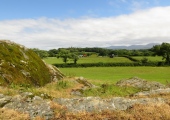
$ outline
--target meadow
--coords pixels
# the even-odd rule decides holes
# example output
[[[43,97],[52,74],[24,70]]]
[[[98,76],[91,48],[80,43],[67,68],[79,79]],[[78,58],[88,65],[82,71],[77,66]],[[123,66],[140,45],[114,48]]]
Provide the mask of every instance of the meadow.
[[[150,81],[157,81],[162,83],[165,84],[168,82],[166,81],[170,82],[170,77],[169,72],[170,74],[170,68],[168,67],[90,67],[86,68],[60,68],[60,69],[65,75],[70,76],[79,76],[77,77],[83,76],[83,77],[88,79],[92,82],[107,83],[115,83],[120,80],[123,79],[127,79],[133,77],[137,77]]]
[[[150,61],[154,61],[152,62],[157,61],[163,61],[161,56],[133,56],[132,58],[139,60],[142,60],[143,58],[147,58],[149,62]]]
[[[119,62],[126,63],[132,63],[132,61],[127,58],[123,57],[116,57],[112,58],[108,57],[101,57],[94,54],[95,55],[92,55],[88,57],[83,57],[78,59],[77,63],[100,63],[98,62],[107,63],[121,63]],[[163,61],[161,56],[133,56],[132,58],[139,60],[142,60],[143,58],[147,58],[149,62],[150,61],[154,62],[157,61]],[[60,64],[64,63],[62,59],[63,58],[52,57],[49,57],[42,59],[49,64]],[[67,64],[68,63],[73,63],[73,60],[68,60]]]
[[[116,57],[112,58],[108,57],[98,57],[94,55],[95,56],[86,57],[78,58],[80,59],[76,62],[79,63],[100,63],[98,62],[109,63],[114,62],[114,63],[118,62],[116,63],[120,62],[124,62],[131,63],[132,61],[124,57]],[[49,57],[42,59],[49,64],[57,64],[55,63],[59,64],[62,64],[63,62],[62,58],[52,57]],[[70,60],[66,63],[73,63],[73,60]]]
[[[127,79],[133,77],[137,77],[150,81],[157,81],[162,83],[165,84],[168,82],[166,81],[170,82],[170,77],[169,72],[170,74],[170,68],[168,67],[157,67],[141,66],[139,67],[94,67],[74,68],[59,68],[66,76],[77,77],[84,76],[82,77],[89,79],[91,82],[99,84],[97,83],[115,83],[120,80],[123,79]],[[84,57],[79,59],[77,63],[96,63],[101,62],[105,63],[112,62],[133,62],[128,59],[124,57],[116,57],[112,58],[106,57],[98,57],[94,55],[93,55],[89,57]],[[59,59],[55,57],[51,57],[49,58],[45,58],[44,61],[50,64],[61,63],[63,63],[62,59],[60,57]],[[156,56],[157,57],[150,56],[148,57],[146,57],[150,61],[161,61],[162,59],[162,57]],[[145,57],[142,56],[138,56],[133,58],[140,60]],[[67,61],[71,63],[74,61]]]

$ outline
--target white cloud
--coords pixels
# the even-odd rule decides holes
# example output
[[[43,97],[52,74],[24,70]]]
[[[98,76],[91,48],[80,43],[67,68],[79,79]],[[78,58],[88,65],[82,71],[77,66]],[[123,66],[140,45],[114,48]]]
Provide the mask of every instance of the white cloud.
[[[115,45],[122,45],[141,44],[145,44],[153,42],[170,42],[170,17],[169,10],[170,12],[170,7],[156,7],[158,8],[148,9],[143,11],[139,11],[132,14],[127,15],[123,15],[115,17],[101,18],[91,18],[67,19],[63,20],[46,18],[32,19],[13,20],[5,21],[0,21],[0,39],[8,39],[32,48],[49,49],[65,47],[94,47],[96,46],[101,47]]]

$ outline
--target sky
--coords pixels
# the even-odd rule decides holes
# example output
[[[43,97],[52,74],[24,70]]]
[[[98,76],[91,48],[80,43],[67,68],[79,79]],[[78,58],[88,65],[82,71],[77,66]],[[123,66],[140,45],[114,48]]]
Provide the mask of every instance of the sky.
[[[101,47],[129,45],[142,45],[150,43],[155,43],[170,42],[170,0],[0,0],[0,40],[10,40],[17,43],[21,44],[29,48],[36,48],[46,50],[61,48],[72,47]]]

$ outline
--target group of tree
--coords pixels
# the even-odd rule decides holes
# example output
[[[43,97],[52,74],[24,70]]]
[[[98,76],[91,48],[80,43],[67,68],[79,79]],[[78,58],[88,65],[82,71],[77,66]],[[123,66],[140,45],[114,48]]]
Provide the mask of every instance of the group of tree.
[[[170,43],[163,43],[160,45],[156,45],[151,48],[151,51],[155,52],[154,53],[154,55],[162,56],[163,58],[164,61],[165,59],[166,64],[170,64]]]
[[[34,51],[42,58],[49,57],[55,57],[62,58],[65,63],[70,59],[72,59],[76,65],[78,59],[80,55],[90,56],[90,55],[95,53],[96,54],[99,56],[113,56],[111,55],[120,56],[156,56],[154,55],[162,56],[165,60],[167,64],[170,64],[170,44],[168,43],[161,43],[163,44],[153,46],[151,49],[132,50],[120,49],[115,50],[111,49],[101,48],[96,47],[92,48],[87,48],[89,47],[83,48],[76,48],[74,47],[66,48],[52,49],[47,51],[45,50],[40,50],[36,48],[32,49]]]
[[[75,51],[73,52],[69,51],[71,50],[63,49],[59,49],[58,54],[55,56],[58,58],[62,58],[64,63],[65,63],[69,60],[67,59],[71,59],[75,62],[73,63],[76,64],[78,59],[79,59],[78,55]]]

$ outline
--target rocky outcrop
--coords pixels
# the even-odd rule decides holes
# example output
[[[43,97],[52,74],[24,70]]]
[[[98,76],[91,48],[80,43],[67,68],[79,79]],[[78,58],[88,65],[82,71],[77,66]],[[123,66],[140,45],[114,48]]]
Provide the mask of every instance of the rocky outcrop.
[[[69,112],[75,113],[84,112],[91,113],[106,111],[124,111],[128,110],[132,108],[136,105],[143,105],[148,106],[146,105],[152,104],[157,105],[155,104],[162,105],[170,105],[169,96],[170,92],[170,88],[167,88],[163,89],[159,89],[146,91],[142,91],[131,96],[123,97],[102,98],[100,97],[81,97],[81,95],[78,96],[80,97],[68,98],[55,98],[51,97],[44,93],[45,94],[39,94],[39,96],[37,96],[30,92],[27,92],[19,91],[19,94],[14,96],[9,96],[1,94],[0,95],[0,108],[5,108],[15,110],[20,112],[23,113],[29,114],[31,120],[38,116],[45,119],[45,120],[49,120],[53,119],[56,115],[54,111],[58,110],[54,110],[55,106],[54,105],[51,109],[52,104],[61,106],[61,107],[65,109],[60,110],[60,107],[58,111],[61,111],[64,113]],[[94,86],[90,84],[91,85],[87,87],[89,88],[93,88]],[[90,83],[85,80],[88,84],[86,85],[85,83],[86,86]]]
[[[66,106],[67,110],[71,112],[100,112],[106,110],[126,110],[136,104],[143,104],[156,103],[154,104],[161,103],[165,103],[166,101],[166,99],[160,98],[145,98],[135,99],[131,99],[120,97],[116,97],[109,99],[103,99],[99,97],[83,97],[81,98],[74,98],[70,99],[62,98],[54,99],[54,103],[55,102],[61,105]]]
[[[165,88],[167,89],[159,89],[155,90],[145,91],[139,92],[133,95],[134,96],[145,96],[158,95],[162,95],[170,93],[170,88]]]
[[[87,87],[92,88],[96,87],[96,86],[89,82],[83,77],[79,77],[75,80],[79,83],[82,84]]]
[[[8,40],[0,40],[0,84],[6,86],[14,83],[15,84],[24,84],[35,86],[42,86],[52,81],[56,81],[62,79],[64,76],[57,68],[50,65],[48,65],[42,61],[40,57],[34,52],[32,50],[25,47],[21,45],[15,43]]]
[[[65,76],[66,75],[62,74],[60,70],[56,67],[52,65],[48,64],[47,64],[44,62],[47,67],[48,68],[51,75],[51,80],[55,82],[59,80],[64,78]]]
[[[134,87],[139,88],[142,90],[151,90],[162,89],[166,88],[166,86],[158,82],[153,82],[155,81],[151,82],[138,78],[139,77],[132,77],[134,78],[124,79],[126,80],[121,80],[116,83],[116,85],[120,86],[124,87],[122,86],[126,87],[130,86]]]
[[[87,89],[99,87],[87,81],[88,80],[83,77],[79,77],[75,79],[76,83],[77,81],[78,83],[84,85],[80,88],[76,89],[72,89],[71,94],[72,95],[78,96],[82,96],[83,91]]]
[[[14,97],[10,96],[6,96],[2,94],[0,94],[0,107],[11,109],[15,110],[22,113],[26,113],[29,114],[30,118],[33,119],[37,116],[41,116],[39,117],[46,119],[44,120],[49,120],[53,118],[54,117],[54,113],[52,109],[50,107],[50,101],[45,100],[42,98],[38,96],[35,96],[31,93],[26,92],[24,93],[23,93],[19,95],[13,96]]]
[[[170,93],[170,88],[166,88],[165,85],[161,84],[157,82],[149,82],[136,77],[126,80],[122,80],[118,82],[117,83],[116,85],[124,87],[130,86],[138,88],[142,89],[141,90],[141,92],[133,94],[132,96],[129,96],[129,98],[121,97],[115,97],[108,99],[103,99],[99,97],[85,97],[69,98],[71,99],[66,98],[62,98],[54,99],[54,103],[55,102],[66,107],[70,112],[99,112],[107,110],[126,110],[132,107],[136,104],[144,104],[146,105],[151,103],[156,104],[160,104],[168,102],[168,99],[157,97],[153,98],[153,95],[165,95]],[[87,86],[93,88],[94,86],[92,85],[83,78],[78,78],[77,81],[85,86]],[[73,92],[77,92],[76,95],[81,96],[81,91],[79,90]],[[141,96],[145,96],[144,98],[140,98]],[[80,89],[83,90],[83,89],[84,88]]]

